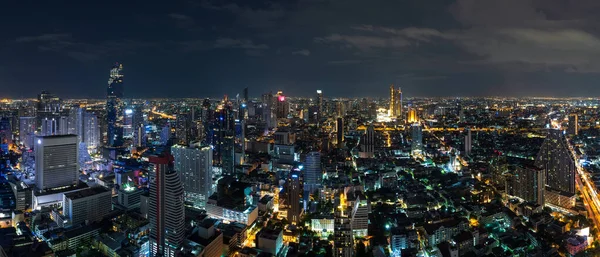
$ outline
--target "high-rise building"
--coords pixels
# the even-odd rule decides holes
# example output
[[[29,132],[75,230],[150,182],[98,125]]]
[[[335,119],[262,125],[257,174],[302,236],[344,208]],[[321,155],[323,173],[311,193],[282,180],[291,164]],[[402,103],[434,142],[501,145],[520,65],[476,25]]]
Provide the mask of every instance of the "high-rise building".
[[[71,225],[78,225],[82,223],[90,223],[100,221],[112,210],[112,196],[110,191],[102,187],[92,187],[84,189],[70,192],[63,195],[63,214]]]
[[[289,207],[289,209],[287,213],[287,217],[288,221],[292,224],[299,224],[301,218],[302,210],[301,199],[302,190],[299,176],[296,172],[292,172],[289,177],[287,181],[287,192]]]
[[[182,112],[176,115],[176,121],[175,134],[177,139],[177,143],[180,144],[186,145],[190,143],[192,139],[191,131],[192,127],[192,121],[190,113],[184,112]]]
[[[411,125],[412,138],[411,141],[411,152],[414,154],[422,151],[423,150],[422,135],[422,128],[420,124],[419,123],[415,123]]]
[[[36,116],[37,118],[37,125],[40,126],[42,125],[42,119],[48,119],[57,118],[60,114],[62,110],[62,104],[61,99],[47,91],[42,91],[38,96]]]
[[[97,117],[94,113],[84,112],[83,115],[83,119],[82,126],[83,124],[82,133],[83,131],[82,139],[88,149],[89,152],[96,152],[100,146],[101,138],[100,129],[100,125]]]
[[[121,146],[123,142],[123,128],[121,123],[123,119],[123,104],[122,99],[124,95],[123,76],[123,64],[116,63],[111,70],[108,82],[107,93],[106,111],[107,123],[107,145],[112,146]]]
[[[274,109],[275,100],[274,102],[273,96],[271,92],[267,93],[262,95],[262,119],[265,123],[267,128],[273,128],[277,126],[276,118],[275,116]]]
[[[469,156],[471,155],[472,143],[472,137],[471,130],[470,128],[466,128],[465,131],[465,139],[464,144],[465,152],[465,156]]]
[[[316,116],[318,123],[323,117],[323,95],[322,90],[318,90],[316,91],[317,95],[316,100],[317,112],[317,116]]]
[[[55,136],[43,136],[37,137],[37,143],[35,147],[35,169],[36,173],[35,180],[37,189],[41,191],[51,188],[62,187],[76,185],[78,181],[79,171],[78,156],[78,144],[76,135],[59,135]]]
[[[568,143],[563,131],[556,129],[549,129],[546,137],[535,160],[535,165],[543,169],[546,175],[546,184],[549,188],[573,194],[575,191],[575,174],[576,172],[575,161],[569,149]]]
[[[36,118],[34,117],[20,117],[19,120],[19,139],[20,141],[26,148],[31,149],[34,147],[34,143],[36,127]]]
[[[352,209],[347,207],[346,196],[343,192],[340,196],[340,201],[339,205],[335,208],[334,213],[334,234],[333,257],[352,257],[354,254],[353,249],[354,251],[353,244],[354,240],[352,226],[352,216],[351,218]]]
[[[371,212],[371,208],[370,204],[365,195],[360,192],[356,192],[353,198],[347,200],[352,208],[352,227],[353,233],[355,237],[364,237],[368,236],[369,218],[369,213]]]
[[[505,187],[507,195],[518,197],[526,201],[544,205],[544,193],[546,180],[544,170],[534,165],[534,161],[518,158],[509,157],[510,171],[506,178]]]
[[[222,164],[222,173],[227,174],[233,175],[235,171],[235,138],[233,134],[227,133],[222,140],[222,144],[220,148],[220,153]]]
[[[277,119],[287,118],[289,114],[289,111],[290,107],[285,95],[283,95],[282,91],[278,91],[277,96],[276,94],[275,114]]]
[[[13,142],[12,135],[12,128],[10,119],[6,117],[2,117],[4,118],[0,118],[0,144],[4,144],[7,145],[12,143]]]
[[[568,134],[571,135],[578,135],[579,128],[578,119],[578,115],[576,114],[570,114],[568,120]]]
[[[414,123],[419,121],[416,109],[414,108],[410,108],[408,112],[407,118],[407,122],[410,123]]]
[[[191,147],[176,145],[171,147],[171,152],[174,157],[174,169],[180,173],[185,195],[185,200],[192,203],[196,208],[204,208],[208,199],[213,194],[212,162],[213,152],[211,146]]]
[[[78,137],[78,142],[83,142],[83,115],[84,111],[82,108],[76,107],[72,107],[69,111],[69,113],[67,125],[67,134],[77,135]]]
[[[185,238],[185,220],[184,191],[181,183],[180,176],[173,168],[172,156],[152,156],[149,158],[150,166],[149,170],[150,178],[150,194],[148,206],[148,219],[150,222],[150,256],[175,257]]]
[[[390,93],[389,110],[389,115],[392,117],[396,117],[396,101],[397,96],[396,91],[393,84],[391,84],[389,89]]]
[[[345,133],[344,128],[344,119],[340,117],[341,118],[337,118],[336,123],[336,131],[337,147],[339,148],[343,148],[344,146],[344,137]]]
[[[360,142],[360,147],[361,151],[359,152],[359,156],[362,158],[372,158],[374,157],[375,147],[375,132],[373,124],[369,124],[365,132],[361,137]]]
[[[403,114],[403,94],[401,88],[398,88],[396,97],[396,101],[395,105],[396,109],[396,117],[399,119],[397,120],[402,120]]]
[[[304,165],[304,190],[311,193],[315,190],[319,188],[322,182],[322,173],[321,160],[321,156],[319,152],[309,152],[306,157]]]

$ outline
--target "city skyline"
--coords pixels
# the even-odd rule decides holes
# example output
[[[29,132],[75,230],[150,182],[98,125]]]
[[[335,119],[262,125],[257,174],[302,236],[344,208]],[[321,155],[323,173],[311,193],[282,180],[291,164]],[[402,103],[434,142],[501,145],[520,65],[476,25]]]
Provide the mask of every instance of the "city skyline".
[[[386,95],[385,85],[394,84],[402,88],[409,96],[598,96],[600,89],[595,84],[600,70],[598,61],[600,40],[594,28],[599,24],[592,13],[600,7],[594,0],[563,3],[559,1],[509,1],[491,0],[484,4],[472,0],[438,1],[425,4],[420,1],[407,1],[386,5],[374,3],[305,0],[277,2],[217,1],[199,0],[195,1],[174,1],[168,6],[120,3],[117,12],[111,7],[118,3],[40,4],[32,7],[16,2],[9,3],[5,9],[12,12],[1,16],[0,21],[15,25],[7,27],[0,40],[4,46],[0,52],[0,84],[3,88],[1,98],[28,98],[31,93],[46,89],[66,98],[103,98],[107,70],[113,62],[124,62],[127,86],[124,94],[138,97],[183,97],[191,95],[215,97],[249,87],[254,98],[263,92],[283,90],[289,95],[308,95],[320,88],[326,96],[355,97],[368,94],[378,98]],[[102,19],[111,14],[111,19]],[[85,20],[85,26],[78,26]]]

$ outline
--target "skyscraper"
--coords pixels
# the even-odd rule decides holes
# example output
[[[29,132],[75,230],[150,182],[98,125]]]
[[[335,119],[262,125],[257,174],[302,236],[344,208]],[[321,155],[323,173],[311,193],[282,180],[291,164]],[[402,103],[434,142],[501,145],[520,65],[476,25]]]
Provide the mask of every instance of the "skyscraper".
[[[465,150],[465,156],[469,156],[471,155],[472,143],[472,139],[471,130],[470,128],[466,128],[465,131],[465,146],[464,144]]]
[[[333,257],[352,257],[354,253],[353,242],[354,240],[352,226],[352,219],[351,215],[352,209],[347,207],[346,197],[345,193],[340,193],[340,201],[339,205],[335,208],[334,213],[334,236]]]
[[[566,137],[564,135],[563,131],[556,129],[549,129],[547,135],[535,160],[535,165],[545,171],[546,176],[547,186],[552,189],[570,193],[575,193],[575,174],[576,170],[574,157],[571,154]]]
[[[19,120],[19,137],[20,143],[24,145],[26,148],[31,149],[34,147],[34,143],[36,127],[36,118],[34,117],[20,117]]]
[[[87,147],[89,152],[96,152],[100,146],[101,139],[100,128],[100,124],[97,117],[94,113],[84,112],[83,115],[82,129],[81,130],[83,134],[82,137],[82,141]]]
[[[37,144],[35,148],[35,169],[36,173],[35,180],[37,189],[41,191],[50,188],[69,186],[76,185],[78,181],[79,171],[78,156],[78,144],[76,135],[59,135],[55,136],[43,136],[37,137]]]
[[[185,218],[184,193],[179,174],[173,170],[172,156],[152,156],[149,158],[150,166],[149,170],[150,178],[150,190],[148,218],[150,222],[150,256],[175,257],[185,238]]]
[[[272,128],[277,126],[277,122],[273,120],[275,119],[274,114],[274,102],[272,93],[267,93],[262,95],[262,109],[263,113],[262,118],[265,123],[267,128]]]
[[[410,123],[414,123],[419,121],[416,109],[412,108],[409,108],[407,119],[407,122]]]
[[[276,96],[276,104],[275,108],[276,112],[275,112],[277,119],[287,118],[289,114],[289,100],[288,102],[285,95],[283,95],[282,91],[278,91],[277,95]]]
[[[396,91],[393,84],[391,84],[389,89],[390,93],[389,110],[389,115],[392,117],[396,117],[396,97],[397,99]]]
[[[299,224],[302,212],[302,206],[300,201],[301,199],[302,189],[300,184],[300,180],[299,176],[296,172],[292,172],[289,177],[287,181],[287,193],[289,206],[290,206],[288,211],[287,216],[288,221],[292,224]]]
[[[121,123],[123,114],[123,106],[122,99],[124,95],[123,76],[123,64],[116,63],[113,67],[110,72],[108,83],[107,92],[106,112],[107,122],[107,145],[112,146],[121,146],[123,142],[123,128]]]
[[[508,157],[511,171],[506,178],[506,184],[505,188],[508,195],[518,197],[526,201],[544,205],[544,193],[546,180],[544,170],[535,166],[533,161],[526,159]]]
[[[304,191],[308,191],[310,193],[319,188],[321,184],[322,177],[321,160],[321,156],[319,152],[309,152],[306,157],[304,165]]]
[[[420,124],[419,123],[415,123],[411,125],[412,138],[411,141],[411,151],[413,154],[421,152],[423,150],[422,143],[422,128]]]
[[[180,112],[176,117],[176,123],[175,132],[177,140],[177,143],[180,144],[186,145],[190,143],[192,139],[191,131],[192,125],[192,121],[190,113],[186,112]]]
[[[213,152],[211,146],[193,147],[188,147],[177,145],[171,147],[171,151],[174,157],[174,169],[180,173],[185,194],[186,201],[191,202],[196,208],[204,208],[208,199],[213,194],[212,163]]]
[[[568,134],[573,136],[578,135],[579,128],[578,119],[578,115],[576,114],[570,114],[568,120]]]
[[[322,90],[318,90],[316,91],[317,95],[316,99],[317,113],[317,121],[320,122],[320,121],[323,117],[323,95]]]
[[[337,118],[336,123],[336,131],[337,147],[339,148],[343,148],[344,146],[344,133],[345,135],[344,126],[344,119],[340,117],[341,118]]]
[[[361,151],[359,152],[359,156],[362,158],[372,158],[374,157],[375,147],[375,132],[373,124],[369,124],[365,132],[361,137],[360,142],[360,147]]]
[[[7,145],[12,143],[13,142],[12,137],[12,129],[10,119],[6,117],[2,117],[4,118],[0,118],[0,144],[5,144]]]
[[[403,94],[401,88],[398,88],[397,92],[396,101],[395,106],[396,104],[396,117],[399,119],[397,120],[402,120],[403,114]]]

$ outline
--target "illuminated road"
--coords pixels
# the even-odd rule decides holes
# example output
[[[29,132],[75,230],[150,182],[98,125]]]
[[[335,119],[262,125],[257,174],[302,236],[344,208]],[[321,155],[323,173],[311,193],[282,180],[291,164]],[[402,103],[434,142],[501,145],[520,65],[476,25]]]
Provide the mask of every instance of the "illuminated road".
[[[571,151],[572,157],[574,160],[577,172],[576,177],[576,182],[579,189],[582,194],[585,207],[588,213],[588,218],[592,220],[596,228],[600,228],[600,201],[599,201],[595,186],[591,183],[585,171],[582,167],[578,161],[579,158],[570,142],[568,142],[569,150]]]

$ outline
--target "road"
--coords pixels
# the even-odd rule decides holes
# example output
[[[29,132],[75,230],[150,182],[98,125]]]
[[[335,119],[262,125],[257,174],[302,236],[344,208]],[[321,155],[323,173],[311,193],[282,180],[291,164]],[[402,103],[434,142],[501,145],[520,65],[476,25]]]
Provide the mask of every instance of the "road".
[[[588,217],[594,224],[595,228],[600,228],[600,202],[596,189],[594,185],[589,178],[586,172],[578,161],[579,158],[575,151],[574,147],[572,146],[571,142],[568,142],[569,150],[570,150],[575,163],[577,173],[576,176],[576,183],[581,193],[582,193],[584,205],[588,213]]]

